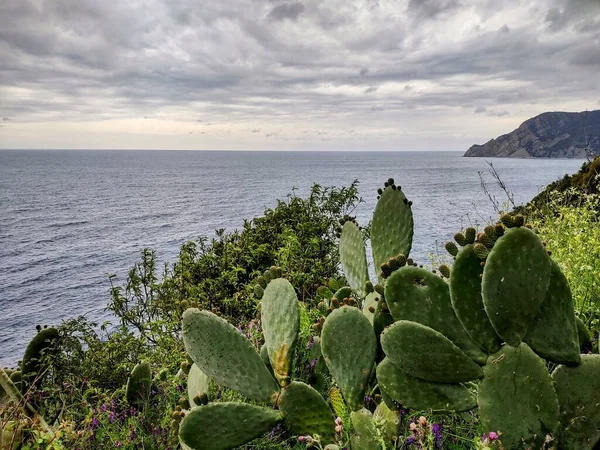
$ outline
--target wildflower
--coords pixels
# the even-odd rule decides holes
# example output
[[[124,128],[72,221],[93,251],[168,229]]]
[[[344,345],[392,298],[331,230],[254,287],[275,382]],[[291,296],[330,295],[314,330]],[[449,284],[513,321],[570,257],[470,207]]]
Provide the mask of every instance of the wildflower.
[[[409,425],[409,429],[414,432],[415,431],[417,430],[417,426],[414,422]]]
[[[315,358],[311,361],[310,365],[311,371],[316,365],[318,360],[319,359]]]
[[[419,422],[422,427],[423,425],[423,427],[427,425],[427,420],[424,416],[420,416],[419,418]]]
[[[499,437],[499,435],[497,433],[492,431],[493,432],[489,432],[487,437],[489,441],[496,441]]]
[[[110,424],[111,423],[113,423],[115,419],[115,415],[114,411],[111,411],[109,417]]]
[[[336,425],[342,425],[343,423],[341,417],[338,416],[335,420]]]
[[[91,424],[91,428],[94,429],[98,428],[100,425],[100,424],[99,420],[95,417],[93,417]]]
[[[341,425],[336,425],[335,428],[335,430],[337,434],[341,434],[343,429]]]
[[[308,349],[312,349],[312,348],[314,344],[314,336],[311,336],[311,338],[308,343],[307,346]]]
[[[102,404],[101,408],[101,412],[103,413],[106,412],[107,408],[107,405],[106,404]]]

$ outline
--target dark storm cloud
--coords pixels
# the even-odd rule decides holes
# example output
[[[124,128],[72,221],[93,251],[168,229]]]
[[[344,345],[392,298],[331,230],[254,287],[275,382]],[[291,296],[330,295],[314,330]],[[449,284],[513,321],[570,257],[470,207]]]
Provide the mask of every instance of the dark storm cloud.
[[[280,4],[276,6],[269,12],[268,16],[271,20],[278,21],[289,19],[292,20],[296,20],[300,14],[304,11],[305,8],[303,4],[298,2],[292,3],[286,3]]]
[[[318,120],[338,117],[349,122],[354,114],[363,122],[368,112],[380,112],[391,120],[409,110],[436,111],[450,107],[495,116],[507,115],[524,102],[561,104],[572,99],[587,98],[598,91],[600,16],[596,1],[538,0],[527,3],[523,15],[513,14],[513,6],[490,0],[371,0],[307,2],[244,0],[199,3],[191,0],[135,0],[112,2],[94,0],[3,0],[0,4],[0,103],[5,114],[22,122],[37,120],[96,120],[100,118],[152,117],[195,122],[198,115],[215,122]]]

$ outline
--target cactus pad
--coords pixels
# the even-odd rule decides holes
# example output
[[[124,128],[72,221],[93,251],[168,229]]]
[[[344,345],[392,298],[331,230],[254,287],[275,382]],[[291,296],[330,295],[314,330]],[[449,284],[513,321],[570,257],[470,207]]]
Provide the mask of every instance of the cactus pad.
[[[322,443],[333,443],[335,440],[335,427],[334,418],[331,410],[321,395],[315,390],[309,386],[301,382],[294,381],[290,385],[283,389],[280,398],[279,406],[285,422],[292,433],[299,435],[320,435]]]
[[[585,325],[582,320],[578,317],[576,317],[576,323],[578,335],[578,339],[580,350],[583,353],[591,352],[593,350],[593,346],[590,332]]]
[[[188,400],[191,406],[199,406],[192,400],[201,394],[207,394],[209,389],[209,383],[210,379],[205,373],[200,370],[196,364],[192,364],[190,371],[188,375],[187,388],[188,396]]]
[[[289,385],[295,346],[298,338],[300,319],[300,314],[295,290],[287,279],[277,278],[269,283],[262,298],[261,318],[266,347],[275,377],[281,386]]]
[[[580,357],[577,327],[570,288],[567,280],[556,263],[552,261],[552,268],[549,286],[545,299],[538,314],[529,328],[524,340],[531,348],[535,352],[543,358],[556,363],[572,365],[580,363]]]
[[[391,313],[396,321],[401,320],[416,322],[434,329],[449,339],[475,361],[484,364],[487,356],[471,339],[458,319],[452,306],[448,284],[438,276],[422,268],[414,267],[405,267],[395,272],[388,278],[385,289],[385,297]]]
[[[383,400],[376,408],[373,414],[373,420],[378,428],[380,433],[387,443],[391,443],[398,434],[401,420],[398,411],[390,409]]]
[[[185,347],[190,357],[202,371],[222,385],[238,391],[244,395],[255,400],[267,403],[275,401],[279,388],[273,377],[250,342],[234,327],[223,319],[210,312],[196,309],[189,309],[184,312],[183,319],[183,338]]]
[[[332,312],[326,319],[321,336],[322,352],[330,372],[340,388],[348,406],[353,410],[359,409],[363,406],[365,392],[375,361],[377,350],[376,336],[373,328],[364,314],[356,308],[345,306]]]
[[[495,352],[500,349],[501,342],[485,311],[481,294],[481,276],[483,272],[480,258],[474,253],[473,245],[469,244],[460,250],[454,262],[450,284],[450,290],[452,306],[460,322],[472,340],[484,350],[491,353]]]
[[[364,239],[363,235],[356,223],[352,221],[346,221],[342,228],[342,231],[339,243],[340,260],[344,274],[351,288],[362,296],[366,296],[365,287],[365,283],[368,279],[368,269]]]
[[[560,406],[560,421],[564,428],[560,438],[561,448],[572,450],[592,450],[596,444],[600,442],[600,355],[581,355],[581,365],[574,367],[558,366],[552,375]]]
[[[143,408],[149,399],[152,380],[152,373],[150,365],[148,362],[139,362],[133,369],[128,379],[126,390],[126,398],[129,405],[137,407],[139,409]]]
[[[403,192],[399,189],[394,189],[390,186],[386,187],[377,203],[373,215],[371,230],[371,242],[374,264],[378,268],[390,258],[399,254],[404,254],[407,258],[411,250],[413,235],[413,218],[411,208]]]
[[[362,310],[364,314],[372,325],[373,325],[375,313],[377,306],[378,301],[380,300],[382,296],[376,292],[370,292],[365,298]]]
[[[543,360],[536,355],[526,344],[522,343],[516,348],[505,344],[498,353],[491,355],[484,369],[484,379],[479,385],[478,400],[480,417],[485,430],[501,432],[501,440],[504,448],[513,450],[533,448],[537,449],[541,448],[547,434],[555,434],[558,422],[558,401],[550,377]]]
[[[282,419],[278,411],[272,409],[241,403],[225,403],[215,403],[193,408],[182,420],[179,431],[179,439],[192,450],[229,450],[244,444],[256,438],[269,431]]]
[[[435,383],[422,380],[412,377],[397,367],[390,359],[386,358],[377,366],[377,381],[389,396],[406,407],[418,410],[427,410],[463,412],[475,408],[477,404],[475,396],[470,390],[463,385],[458,383],[449,384],[445,383]]]
[[[381,344],[388,359],[410,375],[423,380],[444,383],[455,383],[477,379],[482,376],[482,369],[446,337],[434,329],[415,322],[401,320],[396,322],[384,331],[381,336]],[[384,388],[388,394],[392,394]]]
[[[486,312],[498,335],[509,344],[517,347],[524,337],[528,328],[538,313],[546,295],[550,279],[551,267],[551,262],[542,243],[536,234],[527,228],[514,228],[507,231],[503,236],[499,238],[487,259],[484,270],[482,284],[482,294]]]
[[[380,450],[378,432],[373,420],[373,414],[368,410],[364,408],[354,411],[349,415],[354,429],[354,434],[351,438],[352,446],[351,444],[352,450]]]
[[[336,290],[334,296],[340,303],[346,298],[348,298],[352,297],[352,289],[348,286],[343,286]]]
[[[22,389],[27,389],[30,384],[35,380],[40,370],[43,356],[46,351],[50,349],[59,336],[59,331],[55,328],[51,327],[40,330],[29,343],[23,356],[21,373],[22,375]]]

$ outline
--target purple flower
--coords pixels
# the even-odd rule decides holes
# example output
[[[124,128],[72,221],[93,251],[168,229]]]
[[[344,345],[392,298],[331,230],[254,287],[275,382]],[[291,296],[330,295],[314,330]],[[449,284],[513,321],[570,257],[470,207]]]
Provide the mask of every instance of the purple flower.
[[[91,424],[92,429],[94,429],[98,428],[100,424],[99,420],[95,417],[93,417]]]
[[[406,440],[406,444],[409,445],[413,444],[415,442],[415,438],[412,436],[411,436]]]
[[[113,423],[115,419],[115,415],[114,411],[111,411],[109,417],[110,424],[111,423]]]
[[[440,424],[434,423],[436,424],[432,424],[431,429],[435,439],[435,444],[438,449],[442,449],[443,448],[442,427]]]
[[[314,344],[314,336],[311,336],[311,338],[308,343],[307,346],[308,349],[312,349],[312,348]]]
[[[107,405],[106,404],[102,404],[101,408],[101,412],[103,413],[106,412],[107,408]]]
[[[372,400],[370,396],[366,395],[364,398],[364,403],[368,405],[371,401]]]
[[[317,363],[318,359],[319,358],[315,358],[311,361],[310,366],[310,367],[312,371],[315,367]]]

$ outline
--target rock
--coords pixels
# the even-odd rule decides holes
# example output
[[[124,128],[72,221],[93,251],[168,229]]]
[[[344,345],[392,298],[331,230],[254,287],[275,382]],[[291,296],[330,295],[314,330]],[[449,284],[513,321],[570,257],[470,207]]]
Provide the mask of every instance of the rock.
[[[514,131],[491,140],[484,144],[471,146],[463,156],[470,157],[502,157],[525,158],[586,158],[586,147],[590,155],[600,155],[600,110],[585,112],[574,113],[564,112],[549,112],[541,114],[524,122]]]

